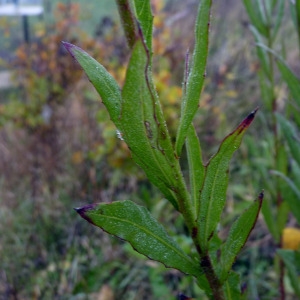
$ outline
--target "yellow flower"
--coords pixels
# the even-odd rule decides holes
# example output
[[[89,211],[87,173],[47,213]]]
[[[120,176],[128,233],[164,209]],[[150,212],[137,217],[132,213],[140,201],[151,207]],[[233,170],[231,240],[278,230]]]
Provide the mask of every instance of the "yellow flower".
[[[298,250],[300,246],[300,229],[294,228],[286,228],[283,230],[282,241],[282,247],[283,249]]]

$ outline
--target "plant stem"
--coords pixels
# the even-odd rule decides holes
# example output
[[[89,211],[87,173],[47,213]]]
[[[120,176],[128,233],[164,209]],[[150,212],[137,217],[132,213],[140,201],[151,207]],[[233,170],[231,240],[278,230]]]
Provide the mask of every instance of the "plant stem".
[[[202,268],[205,272],[205,275],[208,281],[212,291],[213,297],[214,300],[223,300],[226,298],[222,289],[222,285],[219,280],[215,272],[210,258],[208,254],[207,254],[201,258],[201,262],[200,264]]]
[[[197,223],[195,221],[195,225],[193,229],[192,235],[191,235],[195,246],[199,255],[200,259],[200,266],[202,270],[203,270],[210,287],[213,295],[213,299],[216,300],[221,300],[225,299],[224,291],[223,291],[221,282],[220,281],[215,271],[210,257],[208,253],[203,251],[200,245]]]
[[[275,151],[274,155],[275,169],[277,169],[276,162],[278,161],[280,145],[280,139],[278,133],[278,122],[276,117],[277,109],[277,97],[275,91],[274,68],[274,59],[272,53],[268,52],[269,61],[270,69],[270,79],[269,77],[271,87],[272,115],[274,143],[275,145]],[[279,258],[279,285],[280,299],[285,300],[284,276],[284,264],[281,258]],[[273,45],[273,41],[271,31],[272,25],[272,21],[266,12],[268,24],[267,29],[268,27],[267,43],[268,49],[272,49]],[[279,211],[280,206],[282,202],[281,192],[280,190],[280,186],[278,182],[276,182],[276,199],[277,211]],[[281,248],[282,236],[282,231],[280,234],[279,243],[278,247]],[[279,179],[274,179],[277,181]]]
[[[224,300],[225,298],[221,283],[214,270],[210,256],[201,249],[197,232],[195,236],[195,227],[197,231],[196,210],[193,204],[184,179],[179,162],[179,158],[175,157],[171,162],[174,167],[175,178],[177,178],[177,181],[174,187],[170,187],[176,195],[179,211],[183,216],[186,224],[193,239],[200,258],[200,266],[204,271],[206,277],[212,291],[213,299],[218,300]],[[137,39],[143,37],[137,24],[135,18],[132,5],[130,0],[116,0],[124,31],[130,48],[132,48]],[[149,91],[153,99],[153,103],[155,103],[155,98],[153,90],[152,92],[152,87],[148,78],[148,70],[150,63],[150,55],[149,50],[145,44],[144,46],[147,53],[148,59],[145,70],[145,76]],[[155,111],[155,105],[153,110]],[[211,6],[211,2],[209,6]]]
[[[121,20],[122,24],[129,47],[130,47],[131,50],[133,46],[138,38],[138,30],[136,24],[136,20],[131,5],[130,0],[116,0],[116,2]]]

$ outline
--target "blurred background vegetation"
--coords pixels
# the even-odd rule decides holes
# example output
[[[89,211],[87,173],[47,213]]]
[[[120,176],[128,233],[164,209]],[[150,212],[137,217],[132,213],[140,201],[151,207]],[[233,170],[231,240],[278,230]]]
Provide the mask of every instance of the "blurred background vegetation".
[[[132,163],[127,146],[117,137],[116,130],[95,91],[76,64],[61,45],[62,40],[78,45],[103,64],[122,86],[129,54],[118,17],[115,2],[111,0],[69,1],[45,1],[43,17],[30,17],[30,43],[23,43],[22,24],[19,17],[0,17],[0,74],[9,72],[9,85],[0,88],[0,299],[175,299],[180,292],[201,299],[205,299],[192,279],[138,255],[127,245],[84,222],[71,208],[89,203],[131,199],[147,207],[168,229],[173,237],[188,249],[191,242],[185,235],[186,231],[180,218],[154,187],[150,185],[142,171]],[[228,226],[263,188],[268,206],[265,210],[276,210],[281,204],[277,199],[286,197],[281,190],[274,194],[279,179],[269,172],[275,168],[288,177],[292,162],[288,152],[275,152],[276,143],[285,143],[283,137],[274,138],[274,110],[266,94],[276,97],[276,112],[296,123],[294,133],[299,137],[299,110],[292,106],[287,87],[275,65],[272,75],[272,87],[263,79],[261,58],[256,54],[255,39],[249,27],[251,21],[241,0],[215,1],[212,13],[211,41],[206,84],[200,103],[200,109],[195,122],[206,162],[215,151],[220,141],[256,106],[261,107],[258,116],[231,165],[227,205],[220,229],[220,236],[226,236]],[[187,50],[193,47],[194,34],[193,29],[198,0],[152,0],[154,16],[154,75],[171,134],[175,136],[180,109],[181,87]],[[259,220],[234,268],[241,274],[248,299],[275,299],[279,297],[278,278],[284,281],[286,299],[297,299],[287,273],[280,274],[280,262],[276,257],[277,247],[290,248],[283,243],[282,231],[284,227],[297,227],[297,218],[291,214],[289,201],[281,217],[282,228],[272,229],[266,213]],[[300,67],[298,37],[292,21],[289,3],[284,3],[285,11],[271,48],[283,55],[287,63],[296,75],[300,76]],[[296,231],[287,236],[287,240],[297,241],[300,232]],[[277,166],[273,161],[288,162]]]

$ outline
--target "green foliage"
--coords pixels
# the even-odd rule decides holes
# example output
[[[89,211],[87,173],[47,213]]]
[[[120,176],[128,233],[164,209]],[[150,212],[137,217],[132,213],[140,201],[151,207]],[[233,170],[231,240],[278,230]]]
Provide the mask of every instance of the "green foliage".
[[[299,134],[300,83],[299,79],[284,60],[285,55],[284,44],[280,53],[277,49],[276,44],[284,15],[285,1],[281,0],[269,1],[243,0],[251,23],[250,29],[256,42],[257,56],[260,63],[260,82],[262,98],[266,106],[265,116],[269,116],[272,132],[268,134],[268,143],[273,148],[271,162],[268,166],[260,166],[264,181],[268,182],[271,198],[263,204],[262,211],[268,228],[274,239],[280,248],[284,247],[283,241],[286,227],[289,220],[289,213],[293,214],[295,219],[300,222],[299,206],[300,202],[299,177],[299,171],[300,164],[299,149],[300,145]],[[284,264],[281,263],[278,269],[278,275],[281,298],[285,299],[286,293],[283,277],[285,264],[296,294],[299,296],[295,283],[295,269],[291,270],[291,261],[287,251],[279,249],[278,253]],[[298,37],[300,32],[299,23],[299,1],[290,2],[292,16]],[[282,83],[286,85],[289,90],[285,92],[284,99],[280,99],[279,89],[287,89]],[[269,178],[268,173],[274,175]],[[294,263],[293,269],[298,264]]]
[[[198,109],[198,105],[204,82],[205,76],[206,64],[208,53],[208,46],[210,14],[210,9],[212,4],[212,0],[205,0],[200,2],[195,29],[195,46],[193,56],[192,66],[188,72],[187,80],[183,88],[184,92],[181,109],[181,117],[177,132],[175,149],[177,156],[180,156],[182,148],[190,126],[195,115]]]
[[[236,257],[246,242],[251,231],[256,222],[258,216],[258,212],[261,206],[263,198],[263,194],[261,194],[258,199],[258,200],[253,203],[232,225],[226,241],[222,246],[221,249],[220,266],[221,264],[220,272],[222,272],[222,280],[226,281],[225,280],[230,273],[230,270],[234,261],[235,261]]]
[[[200,203],[199,199],[200,191],[203,185],[205,174],[205,166],[203,166],[201,149],[197,134],[193,126],[190,126],[189,133],[188,131],[186,142],[186,146],[189,165],[189,173],[190,185],[192,201],[196,211],[198,212]]]
[[[119,118],[121,110],[121,95],[120,90],[117,83],[113,78],[102,65],[92,58],[87,54],[82,52],[80,48],[76,47],[72,50],[73,55],[86,72],[87,75],[92,84],[94,85],[98,93],[102,95],[102,100],[110,114],[111,120],[119,127]],[[70,45],[66,43],[63,43],[68,50]]]
[[[297,251],[279,249],[277,252],[278,254],[284,262],[287,268],[290,280],[297,297],[300,297],[300,282],[298,274],[298,272],[300,269],[300,254],[299,250]]]
[[[127,200],[119,202],[114,202],[110,204],[102,204],[87,206],[76,210],[83,218],[107,232],[117,236],[123,240],[129,241],[134,249],[153,260],[163,263],[166,267],[170,267],[178,269],[184,273],[192,275],[196,277],[203,273],[197,267],[197,263],[185,254],[166,232],[162,226],[155,220],[146,208],[137,205],[130,201]]]
[[[32,46],[18,47],[21,36],[19,19],[8,19],[15,26],[9,26],[1,19],[1,41],[11,30],[12,36],[5,38],[1,52],[2,57],[9,42],[10,47],[17,47],[16,56],[18,64],[11,65],[18,87],[0,91],[0,162],[0,298],[43,299],[165,299],[207,299],[204,290],[211,298],[211,289],[204,273],[196,278],[149,259],[133,249],[130,244],[107,234],[76,217],[76,212],[66,215],[66,210],[96,201],[117,203],[124,199],[130,199],[137,204],[145,206],[164,231],[198,269],[202,271],[206,256],[201,260],[178,206],[175,192],[168,196],[175,206],[162,197],[162,191],[147,181],[143,170],[132,162],[130,150],[125,142],[123,126],[115,126],[95,90],[90,88],[88,80],[60,43],[61,39],[69,41],[86,50],[92,56],[84,56],[87,62],[93,57],[102,64],[89,65],[89,70],[104,66],[106,70],[100,80],[108,76],[121,96],[119,110],[122,105],[122,92],[128,59],[128,50],[117,20],[104,17],[94,29],[94,23],[117,7],[113,1],[79,1],[86,6],[71,23],[72,11],[60,6],[62,18],[59,26],[44,29],[44,19],[31,18]],[[230,167],[230,184],[226,192],[226,201],[220,221],[208,242],[208,251],[211,264],[219,280],[220,289],[228,299],[239,299],[242,287],[242,299],[278,299],[281,289],[279,278],[281,251],[290,252],[290,262],[284,259],[284,282],[286,300],[295,299],[298,280],[289,269],[292,265],[294,274],[299,274],[294,252],[299,246],[299,230],[291,231],[289,227],[297,227],[299,200],[295,191],[300,187],[300,170],[297,157],[300,118],[297,96],[293,96],[288,80],[292,80],[294,88],[298,89],[298,70],[296,1],[284,1],[284,15],[272,44],[252,25],[248,31],[241,1],[230,7],[226,1],[218,1],[214,4],[205,89],[200,95],[199,111],[188,130],[180,156],[180,172],[196,218],[200,203],[199,199],[209,159],[217,150],[222,138],[234,128],[236,120],[256,106],[260,107],[250,134],[244,135],[240,150],[235,152]],[[148,21],[136,27],[135,14],[129,14],[134,32],[130,52],[143,33],[146,41],[140,50],[151,69],[147,77],[150,87],[155,82],[154,96],[158,93],[174,151],[180,118],[181,99],[186,95],[186,84],[193,58],[184,55],[194,41],[192,25],[197,13],[196,1],[167,1],[151,0],[154,28],[152,38],[152,14],[148,14]],[[252,205],[252,197],[261,187],[266,191],[262,207],[264,219],[259,218],[244,248],[239,252],[243,239],[236,238],[235,232],[246,238],[243,226],[236,226],[241,218],[247,219],[248,229],[254,217],[252,209],[260,203],[256,200]],[[272,11],[270,20],[264,18],[267,29],[272,31],[279,25],[280,2],[273,1],[252,1],[257,18],[266,14],[263,10]],[[133,8],[139,16],[149,9],[148,1],[135,1]],[[41,112],[50,104],[54,112],[52,121],[46,125]],[[153,135],[149,145],[153,145],[155,123],[143,123],[144,134]],[[139,84],[145,84],[145,69],[137,71]],[[72,23],[71,32],[60,26]],[[80,31],[85,25],[89,26],[87,34]],[[117,109],[114,123],[121,120]],[[18,36],[13,33],[14,27],[18,29]],[[273,138],[276,131],[279,139]],[[254,55],[259,53],[263,59]],[[50,4],[57,2],[46,0]],[[78,58],[82,51],[78,49]]]
[[[206,252],[208,248],[208,243],[213,234],[220,219],[222,211],[224,207],[226,199],[226,192],[228,184],[228,173],[229,163],[233,154],[238,148],[240,145],[241,141],[246,129],[248,128],[255,116],[255,111],[254,111],[229,135],[225,138],[216,154],[211,159],[206,167],[204,182],[200,193],[198,217],[199,238],[199,242],[204,252]],[[257,211],[259,211],[259,207]]]
[[[150,181],[159,188],[163,194],[182,215],[198,255],[197,261],[184,252],[167,234],[165,230],[150,214],[146,209],[136,205],[130,201],[114,202],[110,204],[93,204],[76,209],[79,214],[89,222],[116,236],[127,241],[140,253],[169,267],[175,268],[196,278],[199,285],[211,299],[238,299],[241,294],[238,275],[231,271],[232,265],[254,226],[261,206],[263,194],[259,195],[259,200],[253,203],[232,226],[227,240],[221,244],[216,231],[225,204],[228,176],[229,163],[234,153],[240,146],[243,135],[254,119],[256,110],[249,114],[232,133],[223,140],[218,151],[205,167],[202,163],[201,148],[193,127],[192,122],[198,107],[199,98],[203,87],[207,55],[211,1],[204,0],[199,6],[195,35],[196,42],[191,69],[187,68],[186,82],[184,84],[181,117],[177,131],[176,143],[172,144],[160,102],[152,79],[151,64],[151,53],[152,19],[149,1],[118,1],[124,28],[131,51],[131,57],[128,65],[125,82],[121,93],[114,80],[102,66],[81,49],[69,43],[64,43],[66,48],[82,67],[100,95],[113,121],[131,152],[133,159],[145,172]],[[190,190],[184,178],[179,159],[185,140],[188,155]],[[221,259],[215,255],[218,251],[222,252]]]

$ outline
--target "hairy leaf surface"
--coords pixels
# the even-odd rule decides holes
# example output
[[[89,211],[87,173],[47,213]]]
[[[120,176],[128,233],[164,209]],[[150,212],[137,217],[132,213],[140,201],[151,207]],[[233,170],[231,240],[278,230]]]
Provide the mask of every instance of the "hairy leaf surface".
[[[187,135],[186,144],[187,154],[189,166],[189,172],[191,191],[191,195],[194,207],[197,212],[200,204],[199,202],[200,198],[200,191],[203,184],[204,176],[205,172],[205,168],[202,161],[202,154],[200,144],[195,130],[193,125],[191,125]]]
[[[221,248],[220,267],[221,279],[222,281],[227,280],[227,276],[229,275],[231,268],[238,254],[246,242],[250,233],[254,226],[256,222],[262,203],[263,197],[263,193],[261,193],[256,201],[234,222],[230,229],[227,239]]]
[[[108,72],[105,68],[87,53],[80,48],[67,42],[63,42],[63,44],[67,50],[75,59],[78,62],[85,72],[87,76],[101,97],[103,102],[107,109],[112,120],[119,129],[121,129],[120,119],[121,105],[121,92],[119,86],[115,80]]]
[[[243,135],[252,122],[255,116],[257,109],[247,116],[233,132],[224,139],[218,151],[211,159],[206,167],[206,170],[203,188],[201,192],[200,201],[200,209],[198,213],[199,242],[205,252],[208,248],[208,243],[210,238],[212,237],[217,225],[220,220],[221,214],[225,204],[226,196],[226,192],[228,184],[228,173],[230,161],[234,153],[239,147],[241,143]]]
[[[169,201],[178,209],[176,197],[172,189],[176,189],[178,178],[174,171],[179,169],[178,161],[175,159],[174,152],[158,98],[152,83],[151,73],[148,69],[149,56],[148,56],[143,42],[139,40],[134,47],[126,75],[126,79],[122,94],[122,108],[121,117],[123,136],[131,151],[134,160],[142,167],[150,181],[158,187]]]
[[[131,201],[127,200],[122,202],[117,201],[108,204],[104,203],[85,206],[76,210],[82,217],[92,224],[101,228],[105,231],[122,239],[129,242],[135,250],[153,260],[159,261],[167,267],[175,268],[183,272],[197,277],[201,275],[199,265],[186,254],[183,251],[167,233],[163,227],[156,221],[146,208],[137,205]]]
[[[210,11],[212,0],[202,0],[199,7],[195,30],[195,49],[194,49],[192,65],[187,79],[186,92],[183,98],[181,113],[181,117],[177,133],[175,149],[177,156],[180,156],[182,148],[190,126],[199,106],[200,95],[203,87],[205,76],[206,65],[208,53],[209,30],[210,16]]]

